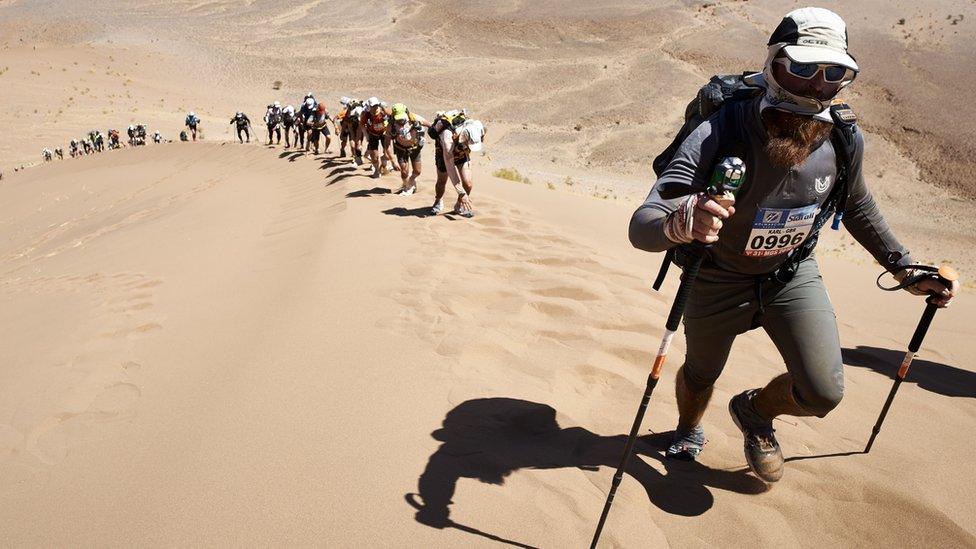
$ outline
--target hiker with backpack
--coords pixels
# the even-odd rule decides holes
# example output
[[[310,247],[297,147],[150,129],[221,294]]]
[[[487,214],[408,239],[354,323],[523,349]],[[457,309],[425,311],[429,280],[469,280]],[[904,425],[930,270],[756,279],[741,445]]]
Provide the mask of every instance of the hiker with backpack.
[[[312,94],[308,93],[303,100],[298,112],[298,118],[300,123],[296,125],[296,130],[300,132],[301,148],[307,150],[310,130],[308,123],[309,118],[316,114],[318,103]]]
[[[917,265],[889,228],[866,185],[862,171],[864,141],[852,109],[834,98],[857,77],[859,66],[847,50],[847,26],[837,14],[822,8],[802,8],[788,13],[770,37],[766,62],[762,73],[715,77],[699,93],[686,110],[686,123],[673,142],[654,162],[658,180],[631,220],[630,239],[635,248],[653,252],[668,251],[667,258],[681,265],[693,250],[692,243],[709,246],[685,310],[686,358],[675,379],[679,420],[667,457],[694,461],[707,441],[700,422],[736,336],[762,326],[783,356],[787,373],[777,376],[764,387],[743,392],[730,399],[731,418],[743,433],[745,455],[752,472],[769,483],[781,479],[785,462],[771,422],[780,415],[824,417],[840,403],[844,388],[843,367],[836,318],[813,253],[820,231],[832,218],[843,223],[852,236],[910,292],[929,296],[938,307],[948,306],[959,283],[943,284]],[[732,157],[744,160],[745,180],[734,204],[723,207],[702,191],[717,162]]]
[[[364,105],[361,100],[343,97],[339,100],[342,107],[336,118],[340,128],[340,157],[346,157],[346,145],[349,144],[354,160],[358,165],[362,165],[362,159],[361,144],[363,137],[362,126],[360,122],[360,118],[364,109]]]
[[[377,97],[371,97],[366,101],[365,108],[361,115],[360,124],[364,128],[367,141],[367,152],[373,168],[372,178],[377,178],[388,172],[387,163],[392,164],[392,153],[390,149],[391,141],[389,131],[391,112]],[[379,152],[382,147],[383,153]]]
[[[300,150],[305,150],[306,139],[308,131],[308,127],[306,121],[306,117],[301,113],[305,111],[303,106],[296,115],[295,120],[295,125],[294,129],[295,133],[294,138],[294,146]]]
[[[324,136],[325,142],[323,152],[328,152],[331,142],[330,132],[328,125],[332,122],[334,130],[335,122],[327,110],[325,103],[319,103],[314,114],[307,119],[307,124],[310,129],[309,139],[305,150],[308,151],[310,147],[314,147],[314,154],[319,154],[319,148],[320,136]]]
[[[185,126],[189,131],[193,141],[196,141],[197,137],[197,132],[200,120],[195,113],[191,111],[187,115],[185,119]]]
[[[283,130],[285,140],[286,148],[290,148],[291,144],[291,136],[294,131],[296,120],[295,108],[291,105],[287,105],[281,112],[281,123]],[[297,145],[297,135],[295,140]]]
[[[435,200],[431,210],[431,215],[439,215],[443,210],[443,196],[449,179],[458,194],[458,198],[453,211],[462,217],[473,218],[473,209],[470,197],[473,186],[470,158],[471,152],[482,152],[485,127],[480,121],[467,119],[465,109],[438,113],[428,131],[428,135],[435,141],[435,162],[437,170],[437,177],[435,187]]]
[[[279,101],[275,101],[274,103],[268,105],[264,119],[267,127],[268,135],[268,145],[274,144],[274,137],[277,136],[277,143],[280,144],[281,140],[281,130],[280,126],[281,122],[281,109]]]
[[[392,136],[393,150],[397,160],[401,176],[402,185],[398,193],[405,196],[414,194],[417,189],[417,179],[421,173],[422,167],[421,153],[425,142],[424,138],[425,134],[424,128],[430,128],[430,123],[426,119],[413,113],[402,102],[392,105],[392,123],[390,131]]]
[[[230,121],[229,124],[236,124],[236,131],[238,139],[241,144],[245,143],[245,136],[247,141],[249,144],[251,123],[247,115],[242,112],[238,111]]]
[[[344,100],[342,112],[339,118],[342,131],[340,135],[339,148],[340,157],[346,156],[346,144],[348,141],[353,160],[357,166],[363,166],[363,127],[360,123],[360,119],[365,109],[363,101],[359,99],[351,99],[347,97],[343,97],[340,102]]]

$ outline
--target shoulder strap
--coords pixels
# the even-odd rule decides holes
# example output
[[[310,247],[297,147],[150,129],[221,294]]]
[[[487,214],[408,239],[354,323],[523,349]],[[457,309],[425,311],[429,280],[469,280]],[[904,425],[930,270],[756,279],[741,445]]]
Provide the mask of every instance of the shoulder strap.
[[[837,181],[835,186],[838,194],[834,206],[836,213],[832,228],[838,229],[846,204],[849,187],[849,180],[857,150],[857,136],[856,113],[845,103],[838,102],[831,105],[830,111],[834,124],[834,128],[831,135],[832,142],[837,160]]]
[[[748,162],[747,145],[742,128],[737,119],[735,113],[736,106],[740,103],[740,99],[730,99],[721,105],[718,115],[720,121],[719,126],[722,130],[718,136],[719,140],[715,155],[709,163],[699,165],[698,174],[707,177],[714,169],[716,164],[724,157],[733,156],[743,159],[744,162]],[[675,260],[686,252],[689,244],[682,244],[670,249],[666,253],[652,287],[655,291],[659,290],[664,281],[671,263],[680,264]],[[751,172],[747,168],[747,174]]]

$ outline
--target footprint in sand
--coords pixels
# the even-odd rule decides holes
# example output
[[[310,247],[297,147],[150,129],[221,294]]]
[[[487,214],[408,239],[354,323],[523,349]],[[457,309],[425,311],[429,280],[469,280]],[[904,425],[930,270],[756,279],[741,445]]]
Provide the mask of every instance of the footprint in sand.
[[[115,416],[131,408],[141,395],[141,391],[136,385],[126,382],[117,382],[103,389],[95,398],[89,408],[89,412],[100,416],[111,415]]]
[[[542,301],[534,301],[529,303],[529,306],[538,311],[548,316],[559,319],[571,318],[577,316],[577,311],[571,307],[566,305]]]
[[[489,227],[505,227],[509,225],[509,224],[505,219],[493,217],[483,217],[476,217],[475,222],[482,226]]]
[[[162,325],[154,322],[150,322],[131,328],[120,329],[113,332],[103,333],[102,337],[113,339],[128,338],[130,339],[139,337],[149,332],[162,329]]]
[[[564,286],[554,286],[552,287],[532,290],[533,293],[545,297],[565,298],[580,301],[592,301],[601,299],[600,295],[578,287]]]

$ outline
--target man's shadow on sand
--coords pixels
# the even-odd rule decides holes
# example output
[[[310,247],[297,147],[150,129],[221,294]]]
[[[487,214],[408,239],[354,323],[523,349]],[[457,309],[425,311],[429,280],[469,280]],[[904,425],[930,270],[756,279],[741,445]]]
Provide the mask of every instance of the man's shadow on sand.
[[[420,523],[437,528],[453,527],[498,541],[525,546],[454,522],[449,517],[449,506],[460,478],[473,478],[485,483],[503,485],[506,477],[522,468],[545,469],[573,467],[594,471],[603,466],[609,468],[605,479],[607,490],[626,441],[626,435],[601,436],[580,427],[561,428],[556,421],[556,411],[548,405],[510,398],[486,398],[466,401],[448,412],[441,427],[431,435],[443,443],[430,458],[418,482],[419,494],[406,494],[406,500],[418,510],[414,518]],[[637,456],[631,459],[627,473],[644,487],[650,501],[664,512],[684,516],[698,516],[709,510],[715,500],[709,488],[758,495],[766,490],[766,484],[746,473],[746,469],[730,471],[712,469],[699,463],[665,460],[663,450],[670,440],[671,432],[641,436],[634,448],[637,455],[662,462],[667,474],[662,474]]]
[[[923,389],[946,396],[976,398],[976,373],[945,364],[916,358],[913,361],[905,382],[914,384]],[[905,351],[866,346],[859,346],[855,348],[842,348],[843,363],[851,366],[867,368],[887,376],[893,379],[905,355]]]

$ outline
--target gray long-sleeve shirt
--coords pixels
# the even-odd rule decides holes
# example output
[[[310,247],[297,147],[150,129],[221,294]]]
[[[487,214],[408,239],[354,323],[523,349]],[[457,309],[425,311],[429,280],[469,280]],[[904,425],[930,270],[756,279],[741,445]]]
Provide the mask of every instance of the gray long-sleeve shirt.
[[[744,128],[742,135],[747,136],[747,172],[744,184],[736,199],[734,215],[725,221],[710,255],[714,266],[724,270],[749,275],[769,274],[783,264],[793,250],[809,236],[813,219],[836,182],[837,169],[832,142],[827,138],[801,165],[791,168],[782,168],[771,165],[764,148],[768,138],[759,113],[760,99],[733,103],[725,107],[735,109],[728,119]],[[723,117],[715,115],[697,128],[686,138],[642,205],[634,213],[630,226],[630,240],[636,248],[653,252],[663,251],[677,245],[665,237],[663,229],[666,217],[677,208],[683,198],[665,199],[659,194],[663,184],[669,188],[688,186],[688,194],[704,190],[710,173],[700,173],[699,166],[714,165]],[[854,238],[887,269],[894,272],[911,263],[908,251],[897,241],[881,214],[864,181],[862,170],[863,136],[857,132],[859,143],[849,179],[849,195],[844,215],[844,225]]]

